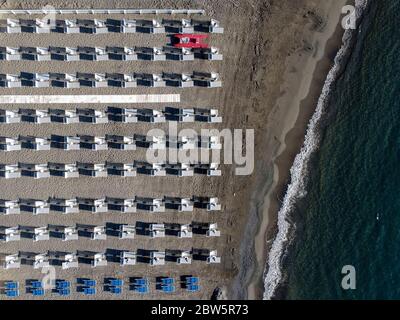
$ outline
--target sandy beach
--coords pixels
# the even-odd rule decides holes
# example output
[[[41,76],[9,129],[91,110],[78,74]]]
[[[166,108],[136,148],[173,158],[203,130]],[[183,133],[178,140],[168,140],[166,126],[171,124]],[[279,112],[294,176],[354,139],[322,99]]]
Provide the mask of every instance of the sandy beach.
[[[139,238],[132,243],[111,239],[104,243],[96,243],[85,240],[67,248],[73,250],[82,247],[93,250],[101,250],[111,247],[122,249],[152,248],[189,249],[193,247],[204,247],[217,249],[222,258],[222,264],[215,266],[198,263],[178,268],[172,265],[161,268],[139,265],[129,270],[112,265],[97,273],[89,268],[65,272],[60,275],[70,279],[80,276],[90,276],[100,281],[106,275],[118,274],[124,277],[143,274],[151,278],[163,274],[177,276],[189,273],[200,276],[202,289],[200,293],[190,295],[180,290],[168,297],[155,293],[145,297],[126,294],[118,298],[131,299],[149,298],[154,299],[210,299],[216,287],[222,290],[222,298],[242,299],[258,299],[262,297],[263,283],[262,279],[268,247],[274,236],[276,215],[292,162],[302,143],[307,122],[314,110],[316,101],[334,55],[340,45],[341,29],[337,27],[342,7],[347,0],[289,0],[281,1],[237,0],[161,1],[157,0],[139,1],[58,1],[59,7],[82,7],[202,8],[206,10],[206,16],[219,20],[225,29],[224,35],[213,35],[209,42],[222,50],[224,62],[195,61],[189,64],[162,62],[148,64],[137,62],[78,62],[74,63],[38,62],[34,64],[22,61],[16,63],[2,62],[2,73],[17,73],[21,71],[50,72],[121,72],[127,70],[138,72],[146,70],[150,72],[189,72],[196,70],[220,72],[223,80],[223,88],[209,90],[200,88],[186,89],[155,89],[137,88],[130,90],[118,89],[76,89],[75,94],[181,93],[180,107],[216,107],[223,117],[223,123],[216,128],[255,129],[255,170],[251,176],[235,176],[234,166],[224,166],[222,177],[166,178],[138,178],[122,180],[107,177],[100,183],[94,179],[79,179],[79,183],[56,178],[40,181],[23,179],[2,182],[0,198],[29,197],[45,198],[50,195],[68,197],[79,195],[96,196],[128,196],[134,193],[147,196],[172,195],[180,196],[207,195],[218,196],[224,209],[218,214],[197,211],[183,215],[178,213],[150,216],[146,213],[138,213],[134,218],[110,213],[95,217],[88,213],[77,218],[72,216],[61,217],[53,213],[46,217],[30,217],[23,215],[2,221],[3,225],[26,224],[31,225],[87,223],[154,221],[189,223],[193,221],[217,222],[223,236],[217,239],[196,237],[188,241]],[[55,34],[46,35],[46,43],[37,35],[21,35],[0,39],[8,46],[26,45],[37,46],[47,45],[72,46],[80,45],[101,46],[124,43],[147,46],[162,45],[166,40],[164,35],[147,36],[138,34],[112,37],[113,44],[107,37],[61,37]],[[0,127],[0,135],[10,136],[17,135],[23,128],[24,134],[43,136],[54,134],[86,134],[103,135],[107,133],[120,134],[144,133],[152,127],[147,124],[121,125],[109,124],[105,125],[37,126],[24,124],[19,126],[13,125]],[[143,160],[145,154],[143,150],[124,152],[73,152],[66,154],[55,150],[44,154],[25,151],[0,155],[0,163],[11,163],[22,159],[33,162],[50,161],[116,161]],[[55,240],[33,244],[26,239],[19,244],[7,244],[7,251],[67,249]],[[15,272],[0,270],[0,280],[15,277],[22,280],[28,276],[40,277],[40,271],[32,272],[30,268],[24,267]],[[40,8],[48,1],[31,1],[2,1],[3,8]],[[64,94],[66,90],[52,89],[24,89],[23,94]],[[1,90],[0,94],[22,94],[18,89]],[[114,297],[104,294],[94,298],[109,299]],[[94,108],[105,109],[105,105],[87,105]],[[205,126],[197,124],[189,127],[199,130]],[[17,105],[8,105],[8,109],[17,109]],[[162,108],[161,104],[151,108]]]

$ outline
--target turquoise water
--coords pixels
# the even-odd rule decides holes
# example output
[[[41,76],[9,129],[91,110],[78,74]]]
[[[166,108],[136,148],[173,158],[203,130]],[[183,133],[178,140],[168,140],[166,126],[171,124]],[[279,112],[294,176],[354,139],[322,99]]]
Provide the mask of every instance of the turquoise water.
[[[327,119],[321,146],[313,161],[307,197],[299,204],[295,216],[297,223],[296,239],[285,262],[287,276],[285,295],[288,299],[400,299],[400,18],[400,0],[381,0],[373,3],[362,27],[362,33],[344,73],[336,84],[332,97],[329,115]],[[356,270],[356,290],[345,291],[341,287],[343,265],[353,265]]]

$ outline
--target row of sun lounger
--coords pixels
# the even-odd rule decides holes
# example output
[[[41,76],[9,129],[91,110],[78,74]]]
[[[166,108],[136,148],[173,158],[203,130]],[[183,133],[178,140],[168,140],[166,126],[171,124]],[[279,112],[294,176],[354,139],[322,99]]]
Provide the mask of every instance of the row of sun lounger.
[[[148,279],[144,277],[130,277],[127,284],[129,290],[137,293],[144,294],[149,293],[150,283]],[[112,277],[106,277],[102,285],[104,292],[108,292],[115,295],[120,295],[123,291],[125,284],[123,279]],[[77,292],[82,293],[87,296],[96,294],[97,281],[89,278],[77,278],[75,286]],[[173,293],[176,289],[176,282],[174,278],[167,276],[160,276],[155,278],[155,290],[167,293]],[[49,290],[52,293],[62,297],[66,297],[70,296],[72,286],[70,281],[62,279],[56,279]],[[200,291],[199,278],[191,275],[181,276],[177,283],[187,292],[196,292]],[[46,292],[42,282],[36,279],[29,279],[25,281],[25,292],[34,296],[44,296]],[[20,296],[20,286],[18,281],[8,280],[3,282],[3,288],[0,288],[1,292],[7,297],[11,298]]]
[[[71,252],[49,251],[44,253],[40,253],[20,251],[16,254],[0,253],[0,267],[7,269],[18,269],[23,265],[31,266],[35,269],[45,268],[51,266],[59,266],[63,269],[79,268],[80,266],[89,265],[94,268],[107,266],[109,262],[123,266],[133,266],[139,263],[148,264],[152,266],[163,266],[169,263],[173,263],[177,265],[191,265],[193,260],[203,262],[207,264],[217,264],[221,263],[221,258],[215,250],[193,248],[186,250],[177,250],[173,249],[159,250],[155,250],[139,249],[135,251],[115,249],[107,249],[103,252],[85,251],[79,250],[75,252]]]
[[[180,238],[192,238],[194,233],[198,235],[202,235],[208,237],[220,237],[220,232],[216,223],[198,223],[188,224],[166,223],[156,223],[136,222],[136,225],[121,224],[113,223],[106,223],[106,225],[91,225],[77,224],[73,226],[48,225],[44,227],[26,226],[22,225],[11,227],[0,226],[0,242],[20,241],[22,239],[31,239],[34,241],[50,240],[50,238],[58,239],[64,241],[78,240],[80,237],[89,238],[93,240],[106,240],[108,236],[117,237],[120,239],[134,239],[135,235],[146,236],[153,238],[163,238],[167,236],[174,236]]]
[[[84,47],[80,46],[76,47],[51,47],[0,47],[0,60],[13,61],[25,60],[34,61],[49,61],[53,60],[58,61],[106,61],[110,60],[125,61],[134,61],[138,60],[153,61],[165,61],[169,60],[178,61],[192,61],[195,59],[199,59],[217,61],[221,61],[223,57],[218,48],[213,47],[209,48],[179,48],[167,46],[160,47]]]
[[[205,108],[185,108],[165,107],[164,110],[158,110],[147,108],[123,108],[110,106],[105,110],[97,110],[89,108],[63,109],[30,109],[22,108],[18,110],[8,110],[0,109],[0,123],[13,124],[24,122],[30,123],[41,124],[53,123],[62,124],[88,123],[95,124],[102,124],[112,122],[133,123],[138,122],[161,123],[168,121],[172,121],[189,123],[197,121],[197,122],[218,123],[222,122],[222,118],[218,114],[218,110]]]
[[[5,33],[48,33],[52,32],[69,34],[84,33],[92,34],[119,33],[147,33],[151,34],[170,33],[192,33],[196,32],[215,33],[223,33],[224,29],[217,20],[201,20],[189,19],[173,20],[165,19],[159,20],[153,19],[151,20],[137,19],[67,19],[63,20],[59,19],[52,21],[49,19],[4,19],[0,21],[0,32]]]
[[[78,178],[82,176],[98,178],[102,178],[110,176],[127,177],[136,177],[138,174],[156,177],[164,177],[168,175],[172,175],[180,177],[191,177],[195,175],[221,176],[222,172],[219,168],[219,164],[215,163],[206,164],[198,163],[151,163],[140,161],[135,161],[132,163],[114,163],[110,162],[104,163],[88,163],[84,162],[70,163],[56,163],[34,164],[30,163],[6,164],[0,164],[0,177],[7,179],[14,179],[24,177],[28,177],[36,179],[40,179],[53,177],[74,178]]]
[[[39,88],[46,88],[50,87],[61,88],[78,88],[82,87],[99,88],[111,87],[124,88],[147,87],[165,87],[188,88],[192,87],[215,88],[221,87],[222,83],[218,73],[196,72],[190,73],[185,73],[181,74],[175,73],[163,73],[159,74],[141,73],[132,73],[128,74],[116,73],[84,73],[78,72],[75,74],[53,73],[36,73],[22,72],[18,75],[12,74],[0,74],[0,87],[9,88],[34,87]]]
[[[80,210],[95,213],[105,213],[111,211],[115,211],[125,213],[133,213],[139,210],[154,212],[164,212],[167,210],[175,210],[181,212],[191,212],[195,208],[203,209],[209,211],[221,211],[221,205],[216,197],[199,197],[195,196],[191,198],[168,197],[158,198],[136,197],[127,199],[106,197],[98,199],[88,198],[73,198],[69,199],[53,198],[49,198],[48,200],[28,199],[8,200],[0,199],[0,214],[18,214],[22,212],[29,212],[35,215],[42,214],[49,214],[51,210],[65,214],[76,213]]]
[[[152,136],[137,134],[130,136],[124,136],[108,134],[104,136],[81,135],[71,136],[52,135],[49,137],[24,136],[14,137],[10,137],[0,136],[0,151],[10,152],[13,151],[19,151],[22,149],[27,149],[39,151],[47,151],[51,149],[59,149],[67,151],[84,149],[95,150],[106,150],[110,149],[131,150],[135,150],[139,148],[163,150],[168,148],[188,150],[201,149],[207,149],[220,150],[222,147],[219,136],[178,136],[174,137],[166,136]]]

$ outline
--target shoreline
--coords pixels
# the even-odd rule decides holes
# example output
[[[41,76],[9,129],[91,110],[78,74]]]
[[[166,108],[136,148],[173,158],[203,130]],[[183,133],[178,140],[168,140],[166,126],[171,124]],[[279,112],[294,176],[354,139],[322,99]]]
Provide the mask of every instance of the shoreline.
[[[282,143],[273,160],[273,181],[264,182],[264,189],[268,185],[267,190],[262,199],[258,197],[252,201],[263,204],[258,208],[258,215],[261,223],[257,234],[254,239],[255,257],[255,269],[248,284],[247,299],[262,299],[264,292],[264,273],[267,256],[271,243],[277,231],[277,213],[280,207],[279,198],[284,195],[294,159],[299,152],[303,144],[307,126],[316,108],[318,100],[336,54],[340,49],[344,32],[341,26],[340,12],[336,12],[326,19],[325,30],[314,35],[313,42],[319,47],[323,41],[323,49],[318,52],[318,47],[311,57],[307,58],[309,65],[305,64],[300,79],[293,77],[289,70],[300,67],[303,59],[287,63],[287,70],[285,74],[286,82],[295,86],[292,78],[296,78],[295,81],[306,82],[308,77],[308,85],[297,85],[297,94],[293,95],[291,90],[286,89],[287,93],[277,100],[277,107],[281,104],[291,107],[286,117],[286,122],[279,139]],[[339,9],[350,1],[343,1],[338,4],[334,3],[330,5]],[[316,58],[319,52],[320,57]]]

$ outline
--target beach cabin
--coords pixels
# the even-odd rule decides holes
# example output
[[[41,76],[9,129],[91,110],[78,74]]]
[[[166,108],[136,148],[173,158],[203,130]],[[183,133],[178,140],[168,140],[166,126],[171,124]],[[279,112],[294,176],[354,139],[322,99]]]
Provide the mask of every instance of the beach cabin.
[[[0,74],[0,85],[1,87],[12,88],[19,88],[22,86],[22,82],[20,76],[12,74]]]
[[[216,150],[220,150],[222,149],[222,145],[221,141],[220,136],[199,136],[198,139],[198,145],[197,145],[199,148]]]
[[[142,109],[137,109],[137,117],[138,121],[144,122],[155,123],[164,123],[166,119],[162,111],[152,109],[148,109],[144,108]]]
[[[206,237],[220,237],[221,234],[219,229],[217,223],[210,223],[208,226],[208,230],[206,232]]]
[[[30,212],[34,214],[34,215],[43,214],[49,214],[50,208],[48,201],[44,200],[26,199],[20,199],[19,202],[21,211]]]
[[[106,240],[107,238],[105,227],[103,226],[88,225],[82,224],[77,224],[76,227],[79,236],[83,237],[87,237],[93,240]]]
[[[74,253],[67,252],[53,251],[49,251],[48,254],[50,265],[61,266],[63,270],[65,270],[73,268],[77,268],[79,267],[77,255]]]
[[[165,33],[165,27],[163,26],[161,21],[153,19],[154,20],[136,20],[136,31],[138,32],[145,33],[149,33],[156,34]]]
[[[106,165],[108,175],[114,175],[124,177],[135,177],[137,174],[137,170],[133,163],[122,163],[106,162],[105,167]]]
[[[173,197],[165,196],[163,200],[164,200],[165,208],[170,210],[174,210],[182,212],[189,212],[193,211],[194,205],[192,199],[188,198]]]
[[[61,239],[64,241],[67,241],[78,240],[78,232],[75,226],[70,226],[50,225],[48,226],[49,232],[51,237]]]
[[[121,224],[120,223],[118,233],[119,231],[119,238],[122,239],[134,239],[136,231],[135,225]]]
[[[118,122],[131,123],[135,123],[138,121],[137,114],[137,110],[135,109],[131,109],[115,107],[108,106],[107,109],[106,113],[108,114],[108,119],[111,121]]]
[[[123,266],[136,265],[137,261],[137,259],[136,252],[130,251],[121,251],[120,254],[120,265]]]
[[[50,73],[49,75],[51,83],[51,86],[55,87],[68,88],[80,88],[80,84],[79,80],[76,76],[75,74],[54,73]]]
[[[79,176],[77,165],[74,163],[66,164],[68,163],[61,163],[49,162],[48,165],[50,173],[51,176],[55,176],[67,178],[78,178]]]
[[[23,226],[19,226],[20,231],[22,236],[25,238],[30,238],[34,240],[32,241],[44,241],[49,240],[49,231],[47,227],[41,227]]]
[[[136,161],[135,159],[134,164],[138,173],[141,174],[160,177],[161,176],[166,176],[166,173],[165,164],[161,163],[150,163],[142,161]]]
[[[154,266],[158,266],[165,265],[165,258],[166,256],[165,251],[151,251],[150,254],[150,265]]]
[[[195,57],[195,55],[192,49],[190,48],[182,48],[166,46],[162,48],[165,53],[166,57],[167,60],[182,61],[194,61]]]
[[[92,212],[93,213],[104,213],[108,211],[108,207],[106,201],[106,199],[98,199],[82,198],[78,198],[77,201],[78,201],[79,209]]]
[[[1,19],[0,22],[0,33],[21,33],[21,25],[19,20],[17,19]]]
[[[64,61],[78,61],[80,60],[80,56],[78,52],[78,49],[74,47],[61,47],[51,46],[50,45],[49,50],[51,56],[51,60]]]
[[[77,112],[79,119],[80,122],[89,123],[99,124],[108,123],[108,119],[107,115],[104,111],[100,110],[96,110],[88,108],[77,108]]]
[[[195,121],[211,123],[221,123],[223,118],[218,115],[218,110],[216,109],[210,109],[198,108],[194,108],[195,120]]]
[[[20,205],[18,200],[8,200],[0,199],[0,214],[6,215],[15,214],[20,214]]]
[[[72,124],[79,123],[79,118],[77,114],[76,110],[54,109],[49,109],[50,119],[51,117],[51,122],[67,124]]]
[[[99,137],[86,135],[82,135],[81,137],[80,135],[80,148],[83,149],[87,149],[99,151],[108,149],[108,145],[106,140],[105,137]]]
[[[135,134],[133,138],[134,138],[136,145],[136,146],[149,149],[158,150],[165,150],[167,146],[167,141],[165,136],[155,136],[141,135]]]
[[[150,74],[146,73],[138,74],[135,73],[134,75],[137,80],[137,84],[141,86],[158,88],[165,87],[166,87],[166,82],[163,78],[163,74]]]
[[[26,86],[40,88],[46,88],[50,87],[50,75],[47,73],[37,73],[21,72],[21,74],[20,74],[22,86]]]
[[[136,61],[137,59],[137,55],[134,47],[123,47],[107,46],[106,49],[107,52],[110,60],[127,61]]]
[[[38,164],[22,163],[18,163],[19,167],[21,171],[21,175],[24,176],[28,177],[32,177],[36,179],[49,178],[50,176],[50,172],[47,164]]]
[[[55,22],[55,26],[54,31],[60,33],[71,34],[75,34],[80,33],[80,29],[78,25],[77,26],[77,21],[74,19],[69,19],[61,20],[57,19]]]
[[[194,53],[194,57],[197,59],[209,60],[214,61],[222,61],[223,59],[223,55],[221,54],[219,49],[215,47],[212,47],[208,48],[199,48],[193,49]]]
[[[108,148],[112,149],[129,150],[136,150],[136,144],[134,138],[134,137],[123,136],[117,135],[106,135],[105,138],[107,142],[108,146]]]
[[[199,163],[197,164],[193,164],[194,172],[197,174],[205,175],[210,176],[220,176],[222,175],[222,171],[219,169],[219,165],[218,163],[214,163],[206,164]]]
[[[108,82],[108,86],[112,87],[131,88],[137,87],[137,81],[133,74],[112,73],[106,73],[106,78]]]
[[[135,33],[136,31],[136,21],[131,19],[107,19],[106,22],[107,27],[109,32],[124,33]]]
[[[51,135],[51,147],[53,148],[62,149],[67,151],[76,150],[80,150],[80,137],[70,136]]]
[[[17,164],[11,164],[7,165],[5,164],[0,164],[0,177],[7,179],[21,178],[21,171]]]
[[[106,200],[108,208],[108,210],[118,211],[124,213],[132,213],[136,212],[137,209],[135,199],[127,199],[117,198],[107,197]]]
[[[10,227],[0,226],[0,241],[6,242],[15,241],[19,241],[21,237],[20,230],[18,226],[16,227]]]
[[[0,109],[0,123],[5,123],[9,124],[14,123],[20,123],[21,121],[21,117],[18,111],[10,110],[6,110]]]
[[[78,250],[77,252],[78,260],[79,263],[84,263],[89,264],[93,267],[98,267],[107,266],[107,262],[106,255],[105,253],[101,253],[89,251],[82,251]]]
[[[33,136],[19,136],[19,140],[21,144],[22,148],[34,150],[39,151],[49,151],[51,146],[50,145],[50,140],[46,138],[42,138]]]
[[[93,163],[86,163],[78,162],[77,165],[79,174],[83,175],[88,176],[99,178],[108,176],[107,171],[106,165],[102,163],[97,163],[99,164]]]
[[[194,171],[190,164],[181,163],[173,164],[168,163],[166,164],[165,165],[165,170],[168,175],[174,175],[180,177],[190,177],[194,175]]]
[[[222,87],[222,82],[218,73],[212,72],[211,73],[205,72],[193,72],[193,78],[194,84],[195,86],[211,88],[217,88]]]
[[[81,86],[96,88],[103,88],[108,86],[108,83],[105,77],[105,73],[93,73],[95,74],[89,73],[84,73],[78,72],[76,76],[79,80]]]
[[[108,53],[107,53],[105,48],[99,47],[95,47],[79,46],[78,45],[77,50],[79,54],[80,60],[101,61],[105,61],[109,60]]]
[[[21,120],[24,122],[28,122],[40,124],[50,123],[51,119],[48,110],[34,109],[20,109],[19,112],[21,116]]]
[[[108,33],[108,29],[105,20],[96,19],[92,20],[86,19],[77,19],[77,24],[80,28],[80,32],[83,33],[97,34],[101,34]]]
[[[136,204],[137,202],[137,208],[141,210],[144,210],[154,212],[165,212],[165,205],[163,201],[163,199],[156,199],[152,198],[138,197],[136,195],[135,200]]]
[[[51,55],[48,48],[46,47],[20,47],[21,58],[25,60],[42,61],[50,61],[51,59]]]
[[[28,19],[20,19],[21,31],[21,32],[34,33],[40,33],[38,34],[46,33],[50,33],[51,29],[50,20],[48,19],[34,19],[36,20]]]
[[[165,237],[165,228],[164,224],[160,223],[151,223],[149,226],[149,234],[151,238],[161,238]]]
[[[179,265],[187,265],[192,263],[192,255],[190,251],[188,250],[166,250],[166,257],[167,261],[170,261],[174,262]]]
[[[5,269],[19,269],[21,264],[21,260],[18,254],[12,254],[0,253],[0,266]]]
[[[220,34],[224,33],[224,29],[220,24],[220,22],[214,19],[209,20],[205,21],[199,20],[192,20],[192,23],[196,32],[216,33]]]
[[[180,34],[191,33],[189,34],[194,33],[194,26],[193,26],[191,21],[187,19],[174,20],[168,19],[163,19],[161,24],[165,26],[165,31],[168,33],[176,33]]]
[[[5,136],[1,137],[0,138],[0,150],[5,151],[17,151],[21,150],[21,143],[18,138],[4,137]]]
[[[194,82],[191,76],[192,75],[187,74],[167,73],[163,73],[163,79],[165,79],[167,87],[168,86],[183,88],[190,88],[194,86]]]
[[[217,255],[217,250],[210,250],[209,255],[206,260],[207,264],[217,264],[221,263],[221,257]]]
[[[49,258],[47,254],[48,253],[43,253],[23,252],[19,252],[19,256],[21,261],[21,264],[34,266],[32,267],[35,269],[39,269],[43,268],[48,267],[50,266],[49,262]]]
[[[198,208],[205,209],[208,211],[220,211],[221,209],[221,205],[219,202],[218,198],[214,197],[199,197],[195,196],[191,199],[194,203],[194,207]]]
[[[18,61],[22,59],[21,53],[19,48],[13,47],[0,47],[0,58],[1,60],[12,61]]]
[[[166,120],[170,121],[174,121],[186,123],[190,123],[194,122],[195,118],[194,113],[194,109],[192,108],[183,108],[165,107],[165,111],[164,112]]]
[[[192,229],[190,224],[184,224],[180,226],[180,229],[178,233],[178,237],[181,238],[192,238],[193,236],[193,234]]]
[[[76,198],[68,199],[54,198],[50,198],[49,200],[50,208],[51,210],[63,213],[63,214],[67,214],[78,213],[79,211],[78,202]]]
[[[157,61],[166,61],[166,55],[162,48],[152,47],[135,47],[135,49],[134,49],[138,59],[140,60]]]

